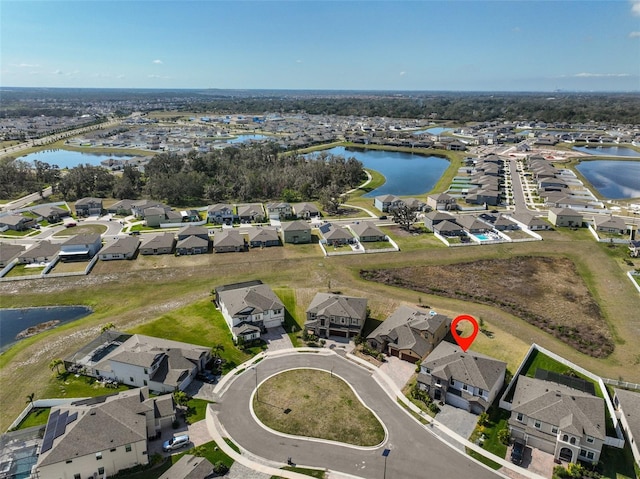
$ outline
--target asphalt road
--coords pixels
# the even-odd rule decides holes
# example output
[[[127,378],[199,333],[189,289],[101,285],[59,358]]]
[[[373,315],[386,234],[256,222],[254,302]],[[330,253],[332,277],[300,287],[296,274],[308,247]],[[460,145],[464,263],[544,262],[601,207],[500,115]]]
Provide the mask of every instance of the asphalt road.
[[[214,406],[219,412],[219,420],[233,440],[251,453],[269,460],[284,462],[290,457],[294,463],[304,466],[320,467],[365,478],[411,479],[436,478],[483,479],[494,479],[499,476],[445,444],[409,415],[387,395],[373,378],[370,372],[339,356],[324,356],[308,353],[266,359],[257,364],[256,369],[250,368],[236,378],[232,385]],[[383,444],[372,449],[361,449],[335,444],[285,437],[268,431],[255,422],[250,412],[250,397],[256,386],[256,371],[259,383],[277,372],[298,367],[311,367],[331,370],[351,384],[365,404],[375,412],[388,430],[388,438]],[[386,477],[384,459],[381,454],[386,447],[391,450],[386,462]]]

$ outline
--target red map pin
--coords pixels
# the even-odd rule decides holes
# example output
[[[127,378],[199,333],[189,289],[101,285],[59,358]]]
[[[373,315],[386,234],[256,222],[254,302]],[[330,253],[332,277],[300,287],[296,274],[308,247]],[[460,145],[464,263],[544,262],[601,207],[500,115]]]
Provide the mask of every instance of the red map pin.
[[[479,326],[475,318],[469,315],[460,315],[453,320],[451,324],[451,332],[456,342],[461,348],[465,352],[467,351],[475,339],[477,335],[479,330]],[[471,323],[473,327],[473,331],[470,336],[466,337],[462,337],[457,333],[456,326],[462,321],[467,321]]]

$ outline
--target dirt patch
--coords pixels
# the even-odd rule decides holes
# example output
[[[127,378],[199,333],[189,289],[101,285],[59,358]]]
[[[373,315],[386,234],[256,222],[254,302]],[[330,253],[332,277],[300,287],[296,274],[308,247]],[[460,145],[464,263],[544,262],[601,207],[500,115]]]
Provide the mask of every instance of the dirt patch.
[[[517,316],[551,334],[581,352],[597,358],[606,357],[613,352],[614,343],[598,305],[577,272],[575,265],[569,259],[561,258],[519,256],[507,259],[494,259],[447,265],[421,266],[396,269],[362,270],[359,275],[365,279],[435,295],[492,305]]]

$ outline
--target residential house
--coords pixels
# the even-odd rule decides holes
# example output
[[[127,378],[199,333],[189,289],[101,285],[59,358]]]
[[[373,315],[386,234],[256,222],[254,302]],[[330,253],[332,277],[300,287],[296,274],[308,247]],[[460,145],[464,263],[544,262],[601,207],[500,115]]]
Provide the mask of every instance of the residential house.
[[[548,218],[551,223],[555,226],[560,227],[582,227],[583,221],[583,215],[576,211],[569,208],[551,208],[548,213]]]
[[[640,467],[640,414],[637,413],[640,411],[640,393],[614,388],[614,403],[620,423],[632,452],[637,466]]]
[[[427,197],[427,206],[434,210],[453,210],[457,208],[456,199],[452,196],[446,193],[442,193],[438,194],[432,194]]]
[[[492,403],[503,385],[506,369],[506,363],[469,350],[465,352],[458,346],[442,340],[421,364],[420,372],[417,379],[420,388],[428,393],[434,401],[443,401],[447,404],[478,414],[486,411]]]
[[[320,217],[321,215],[320,211],[315,204],[311,203],[296,203],[292,205],[293,212],[297,218],[302,219],[307,219],[307,220]]]
[[[400,205],[402,201],[398,196],[388,194],[390,195],[381,195],[374,198],[374,206],[382,212],[389,212]]]
[[[624,220],[620,217],[611,215],[609,217],[597,216],[594,217],[595,229],[599,232],[603,232],[622,235],[626,233],[628,228],[627,227]]]
[[[83,370],[86,375],[114,380],[120,383],[135,387],[148,386],[151,391],[159,393],[173,392],[177,389],[183,390],[189,386],[197,373],[203,370],[211,357],[210,348],[171,340],[136,334],[132,335],[113,331],[108,331],[64,361],[67,370],[77,368]]]
[[[180,212],[173,210],[168,207],[158,206],[146,208],[143,212],[146,225],[150,227],[160,227],[161,225],[172,224],[179,225],[189,219],[190,215],[187,211]],[[199,217],[196,212],[197,219],[199,219]]]
[[[291,204],[283,202],[278,203],[267,203],[266,206],[267,215],[269,219],[283,220],[293,217],[293,212]]]
[[[635,257],[637,257],[636,258],[640,256],[640,240],[633,240],[629,242],[629,246],[630,256]]]
[[[327,244],[335,246],[344,245],[353,241],[353,236],[347,228],[340,227],[336,226],[328,226],[330,227],[320,229],[324,239],[325,239]]]
[[[499,231],[512,231],[519,230],[520,226],[515,222],[504,215],[500,214],[493,223],[494,228]]]
[[[557,382],[524,376],[520,376],[517,381],[512,403],[511,414],[508,422],[512,437],[524,440],[528,445],[553,455],[556,460],[575,463],[580,460],[592,463],[598,463],[606,435],[604,400],[590,393]]]
[[[245,204],[237,206],[237,214],[240,222],[245,223],[261,223],[265,221],[265,215],[263,205],[258,203],[252,204]]]
[[[124,199],[114,203],[110,206],[106,208],[106,212],[113,214],[126,216],[132,214],[132,205],[135,200],[128,199]]]
[[[153,200],[145,199],[132,201],[130,205],[131,209],[131,213],[138,218],[143,219],[145,218],[145,210],[149,208],[155,208],[159,207],[166,211],[170,209],[170,207],[163,204],[163,203]]]
[[[246,341],[258,339],[261,333],[267,329],[281,326],[284,322],[285,309],[283,304],[268,285],[264,284],[259,280],[226,285],[215,288],[215,301],[225,320],[232,334],[233,338],[236,342],[240,336]]]
[[[435,210],[426,214],[424,220],[424,224],[427,229],[434,232],[434,226],[439,223],[443,221],[449,221],[455,223],[455,218],[450,214],[440,211]]]
[[[284,243],[290,243],[294,244],[307,243],[311,243],[311,227],[306,222],[300,221],[294,221],[287,223],[282,223],[282,231]]]
[[[367,307],[367,299],[328,293],[317,293],[306,311],[305,329],[320,337],[341,336],[339,337],[353,338],[361,333],[368,314]]]
[[[463,229],[469,233],[474,234],[480,234],[485,233],[493,229],[492,227],[486,223],[471,215],[463,215],[458,217],[457,222]]]
[[[438,223],[433,226],[433,232],[445,237],[466,236],[464,228],[456,223],[452,221],[445,220]]]
[[[527,213],[520,213],[512,215],[511,218],[524,227],[532,231],[549,230],[551,226],[548,221]]]
[[[208,238],[204,239],[198,235],[188,235],[183,237],[183,239],[178,239],[176,244],[175,253],[177,256],[184,255],[207,254],[209,250],[210,242]]]
[[[173,233],[161,233],[153,235],[149,234],[143,235],[140,247],[140,254],[147,255],[169,254],[173,253],[176,240]]]
[[[138,238],[134,236],[128,236],[124,237],[119,237],[113,242],[104,246],[98,253],[99,259],[103,261],[112,260],[121,260],[125,259],[129,260],[134,258],[140,244],[140,242]]]
[[[53,243],[47,240],[43,240],[35,244],[30,248],[22,253],[18,257],[19,264],[49,263],[60,253],[60,243]]]
[[[260,248],[274,246],[280,246],[280,238],[275,228],[265,227],[257,226],[259,227],[252,227],[247,230],[250,248]]]
[[[50,223],[55,223],[60,222],[61,218],[70,216],[70,212],[66,209],[53,205],[44,205],[39,207],[33,208],[31,211],[35,214],[43,218]]]
[[[26,217],[20,214],[7,214],[9,215],[0,216],[0,230],[4,231],[7,229],[17,231],[23,231],[34,225],[36,223],[35,218]]]
[[[66,241],[60,245],[60,249],[59,256],[62,261],[85,260],[93,258],[102,247],[101,236],[96,233],[92,234],[81,234],[72,236]]]
[[[124,469],[149,464],[148,446],[148,438],[157,436],[163,430],[169,429],[175,417],[175,406],[171,394],[153,398],[149,396],[148,387],[121,392],[114,395],[91,398],[53,407],[48,418],[42,443],[34,471],[34,477],[69,479],[110,477]]]
[[[406,198],[402,200],[404,201],[403,202],[406,206],[412,210],[419,211],[425,211],[427,208],[427,204],[423,201],[419,199],[415,198]]]
[[[348,226],[354,234],[358,241],[363,242],[371,242],[386,241],[387,237],[385,233],[381,231],[378,227],[371,222],[367,221],[359,221]]]
[[[204,457],[200,457],[189,454],[185,454],[163,474],[161,475],[159,479],[212,479],[219,476],[213,472],[213,466],[211,462]]]
[[[196,226],[188,225],[183,227],[178,231],[177,236],[177,240],[180,241],[185,239],[191,236],[195,236],[207,241],[209,241],[209,233],[207,228],[200,226]]]
[[[409,307],[404,305],[399,307],[378,326],[366,339],[369,346],[379,351],[412,363],[421,361],[442,341],[449,331],[451,323],[451,319],[443,315],[438,314],[432,315],[424,310]]]
[[[214,234],[213,247],[216,253],[233,252],[240,252],[246,250],[246,242],[244,238],[237,229],[222,229],[221,231]]]
[[[16,244],[2,243],[2,245],[0,248],[0,268],[6,267],[15,258],[19,255],[25,251],[25,246]]]
[[[208,207],[207,212],[207,222],[217,224],[224,224],[231,225],[236,217],[233,206],[228,204],[216,204]]]
[[[103,200],[100,198],[86,197],[76,201],[75,206],[76,215],[79,216],[84,217],[96,215],[101,215],[103,210]]]

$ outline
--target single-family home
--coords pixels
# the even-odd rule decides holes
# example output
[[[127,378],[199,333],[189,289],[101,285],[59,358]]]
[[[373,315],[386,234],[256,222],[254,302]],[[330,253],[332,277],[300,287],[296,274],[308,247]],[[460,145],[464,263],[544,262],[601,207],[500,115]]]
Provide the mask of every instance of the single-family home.
[[[25,251],[25,246],[16,244],[2,243],[2,245],[0,248],[0,268],[3,268],[13,261],[13,259]]]
[[[33,208],[31,211],[35,214],[42,217],[50,223],[56,223],[60,221],[62,217],[67,217],[71,214],[68,210],[54,205],[44,205],[39,207]]]
[[[427,206],[434,210],[453,210],[457,208],[456,198],[446,193],[440,193],[438,194],[432,194],[427,197]]]
[[[201,236],[195,235],[183,236],[182,240],[179,239],[176,244],[175,253],[178,256],[185,255],[206,254],[209,250],[210,242],[208,238],[204,240]]]
[[[333,336],[352,338],[361,333],[368,314],[366,298],[353,297],[329,293],[317,293],[306,311],[305,329],[322,338]]]
[[[284,322],[285,309],[283,304],[270,287],[259,280],[225,285],[215,288],[215,301],[231,332],[234,340],[241,337],[246,341],[258,339],[261,333],[267,329],[281,326]]]
[[[347,228],[340,227],[331,225],[327,228],[321,228],[320,230],[324,239],[325,239],[327,244],[335,246],[342,245],[349,243],[353,241],[353,236]]]
[[[210,348],[203,346],[137,334],[132,335],[111,330],[106,332],[71,356],[64,360],[67,369],[82,369],[84,374],[92,377],[109,379],[134,387],[148,386],[151,391],[159,393],[173,392],[177,389],[183,390],[189,386],[197,373],[203,370],[211,358]]]
[[[60,252],[60,243],[53,243],[47,240],[43,240],[38,242],[22,253],[19,254],[18,261],[20,264],[47,263],[53,260]]]
[[[142,238],[141,244],[139,249],[141,254],[146,255],[171,254],[173,252],[176,240],[175,239],[175,234],[166,232],[165,233],[151,234],[145,234]]]
[[[282,223],[281,227],[283,236],[284,243],[290,243],[294,244],[307,243],[311,243],[311,228],[308,223],[301,221],[292,221],[294,222]]]
[[[636,258],[640,256],[640,240],[633,240],[629,242],[629,247],[630,254],[632,257],[636,257]]]
[[[613,401],[616,408],[620,424],[624,432],[638,468],[640,466],[640,414],[637,413],[640,411],[640,393],[615,388]]]
[[[519,376],[515,387],[510,416],[508,422],[512,437],[524,440],[528,445],[553,455],[556,460],[575,463],[580,460],[592,463],[598,463],[606,433],[604,400],[588,392],[558,382],[523,376]]]
[[[135,200],[127,199],[123,199],[114,203],[105,209],[109,213],[119,215],[132,215],[132,205]]]
[[[250,248],[260,248],[274,246],[280,246],[280,238],[275,228],[258,226],[256,227],[252,227],[246,230],[248,236]]]
[[[444,338],[450,329],[451,319],[443,315],[437,314],[433,315],[426,311],[402,305],[383,321],[366,339],[369,346],[379,351],[412,363],[423,360]]]
[[[143,219],[145,218],[145,210],[149,208],[154,208],[159,207],[166,211],[171,208],[158,201],[146,199],[142,199],[131,202],[130,206],[131,208],[131,213],[138,218]]]
[[[462,215],[458,217],[456,222],[467,232],[473,234],[479,234],[487,232],[493,228],[488,224],[471,215]]]
[[[86,260],[94,257],[102,247],[101,236],[96,233],[91,234],[79,234],[71,237],[63,243],[60,246],[59,258],[63,261]]]
[[[207,222],[217,224],[224,224],[231,225],[236,217],[233,206],[229,204],[216,204],[208,207],[207,212]]]
[[[150,398],[148,387],[119,392],[118,394],[75,401],[68,404],[53,407],[48,418],[42,443],[34,470],[35,477],[69,479],[110,477],[125,469],[148,464],[149,460],[148,446],[148,438],[158,436],[162,430],[170,430],[171,424],[175,419],[175,404],[171,395]]]
[[[23,231],[36,224],[35,218],[27,217],[20,214],[7,214],[9,215],[0,216],[0,229],[4,230],[7,229],[17,231]]]
[[[103,200],[100,198],[89,197],[85,197],[76,201],[75,206],[76,215],[83,217],[97,215],[101,215],[103,210]]]
[[[567,208],[551,208],[548,213],[548,219],[554,226],[561,227],[582,227],[583,221],[583,216],[580,212]]]
[[[291,204],[284,202],[278,202],[276,203],[267,203],[266,206],[267,215],[269,219],[283,220],[293,217],[293,212]]]
[[[421,364],[420,372],[417,379],[419,388],[426,391],[433,400],[442,401],[453,406],[478,414],[486,411],[492,403],[503,385],[506,369],[506,363],[470,350],[464,351],[458,346],[442,340]]]
[[[312,203],[296,203],[292,205],[293,212],[297,218],[302,219],[307,219],[307,220],[320,217],[321,215],[320,211],[316,205]]]
[[[444,237],[465,236],[465,231],[463,227],[456,223],[452,221],[445,220],[438,223],[433,226],[433,232],[438,234]]]
[[[520,226],[515,222],[504,215],[500,214],[493,222],[493,226],[496,230],[501,231],[512,231],[519,230]]]
[[[246,242],[244,238],[237,229],[222,229],[222,230],[214,234],[213,247],[216,253],[233,252],[240,252],[246,250]]]
[[[382,195],[374,197],[374,206],[382,212],[389,212],[401,204],[402,200],[398,197],[394,195],[389,194],[387,195]]]
[[[158,479],[212,479],[219,476],[213,472],[213,466],[211,462],[204,457],[195,456],[190,454],[185,454],[163,474]]]
[[[263,205],[258,203],[254,203],[252,204],[245,204],[237,205],[237,215],[241,223],[261,223],[265,221],[265,215]]]
[[[195,236],[207,241],[209,241],[209,233],[207,228],[200,226],[187,225],[183,227],[178,231],[177,236],[178,241],[184,240],[190,236]]]
[[[435,210],[426,214],[424,218],[424,224],[427,229],[434,232],[434,226],[439,223],[443,221],[449,221],[455,223],[455,218],[450,214],[440,211]]]
[[[405,205],[412,210],[417,211],[425,211],[427,208],[427,204],[423,201],[419,199],[415,198],[406,198],[402,200],[404,204]]]
[[[595,227],[596,231],[622,235],[626,233],[628,228],[627,227],[624,220],[620,217],[611,215],[609,216],[595,216],[594,219]]]
[[[101,261],[114,260],[133,259],[138,249],[140,242],[138,238],[134,236],[126,236],[124,237],[119,237],[114,241],[106,245],[99,251],[98,256]]]
[[[385,233],[380,230],[376,225],[371,222],[367,221],[361,221],[349,225],[349,227],[354,234],[358,241],[363,242],[371,242],[386,241],[387,237]]]
[[[145,209],[143,212],[145,222],[148,227],[158,227],[167,220],[166,214],[169,210],[159,206],[153,206]]]
[[[548,221],[530,214],[524,213],[519,213],[511,216],[511,218],[522,225],[526,228],[532,231],[549,230],[551,226]]]

